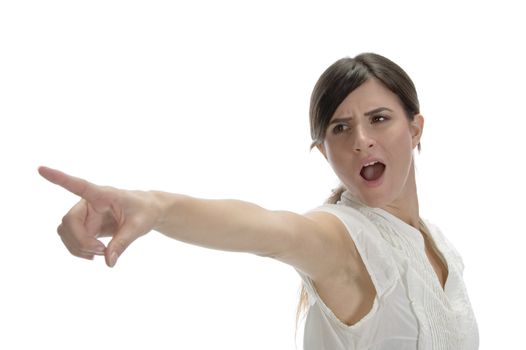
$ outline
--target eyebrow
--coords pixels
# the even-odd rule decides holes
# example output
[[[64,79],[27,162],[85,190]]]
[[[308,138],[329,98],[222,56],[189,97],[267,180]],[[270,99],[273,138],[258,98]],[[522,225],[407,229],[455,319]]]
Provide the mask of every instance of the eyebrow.
[[[386,110],[392,112],[394,112],[392,110],[386,107],[381,107],[374,109],[363,114],[366,116],[369,116]],[[353,119],[352,117],[348,117],[346,118],[334,118],[329,124],[329,126],[335,123],[344,121],[348,121]]]

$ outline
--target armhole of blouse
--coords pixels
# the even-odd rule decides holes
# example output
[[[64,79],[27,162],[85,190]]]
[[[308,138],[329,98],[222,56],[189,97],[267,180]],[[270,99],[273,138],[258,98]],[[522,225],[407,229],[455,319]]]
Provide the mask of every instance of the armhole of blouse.
[[[376,227],[361,213],[355,209],[350,207],[333,204],[325,204],[309,211],[322,211],[330,213],[339,219],[345,227],[348,233],[351,237],[371,279],[375,288],[378,297],[382,296],[393,287],[398,277],[398,272],[395,267],[394,261],[385,243],[381,239]]]
[[[374,226],[364,225],[368,220],[360,213],[354,209],[347,207],[341,208],[341,206],[334,204],[325,204],[309,211],[322,211],[327,212],[337,217],[346,228],[354,242],[357,250],[372,280],[376,293],[371,310],[359,321],[350,327],[337,318],[330,308],[326,305],[318,294],[311,278],[300,270],[297,270],[301,277],[308,296],[309,304],[311,307],[319,299],[320,306],[324,311],[331,318],[341,327],[346,329],[358,327],[376,314],[379,306],[379,300],[383,299],[394,288],[398,272],[396,271],[393,263],[385,263],[385,261],[390,261],[391,258],[380,243],[371,237],[367,237],[366,229],[374,229]],[[343,216],[342,210],[353,211],[348,213],[356,220],[351,221]],[[372,254],[379,258],[374,261],[368,257]]]

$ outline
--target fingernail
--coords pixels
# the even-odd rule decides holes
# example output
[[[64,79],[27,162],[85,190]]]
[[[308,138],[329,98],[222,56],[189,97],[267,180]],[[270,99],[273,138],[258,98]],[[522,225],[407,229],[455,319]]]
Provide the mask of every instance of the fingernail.
[[[116,252],[114,252],[111,254],[110,261],[110,265],[113,267],[116,263],[118,256]]]

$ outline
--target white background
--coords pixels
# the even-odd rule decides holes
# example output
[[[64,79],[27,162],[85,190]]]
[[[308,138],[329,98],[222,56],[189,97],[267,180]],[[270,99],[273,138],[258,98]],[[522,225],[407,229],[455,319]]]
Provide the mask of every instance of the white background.
[[[367,51],[381,53],[404,67],[416,84],[425,121],[421,153],[416,160],[421,215],[437,224],[465,258],[465,280],[479,324],[482,349],[517,348],[523,338],[524,294],[524,195],[524,88],[526,55],[523,50],[526,26],[517,1],[476,2],[280,1],[102,1],[1,1],[0,6],[0,198],[2,229],[0,237],[0,349],[58,348],[245,349],[294,349],[294,323],[300,280],[293,268],[275,261],[244,253],[231,253],[192,246],[152,233],[136,241],[123,255],[114,269],[107,268],[101,257],[89,262],[69,255],[55,231],[61,219],[78,198],[40,178],[36,167],[48,165],[99,184],[131,189],[157,189],[206,198],[234,198],[253,202],[267,208],[304,212],[322,203],[339,181],[317,150],[309,152],[308,104],[312,89],[320,74],[337,59]]]

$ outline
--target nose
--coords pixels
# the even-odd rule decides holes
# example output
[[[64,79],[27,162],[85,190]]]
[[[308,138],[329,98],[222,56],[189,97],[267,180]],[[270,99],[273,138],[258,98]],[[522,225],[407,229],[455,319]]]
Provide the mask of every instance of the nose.
[[[357,127],[355,130],[355,134],[356,136],[354,142],[353,149],[358,152],[362,151],[365,149],[372,148],[376,143],[377,142],[366,133],[363,127]]]

